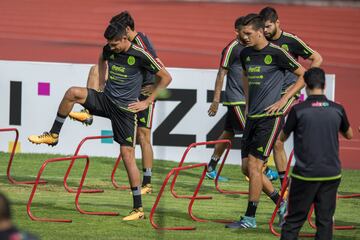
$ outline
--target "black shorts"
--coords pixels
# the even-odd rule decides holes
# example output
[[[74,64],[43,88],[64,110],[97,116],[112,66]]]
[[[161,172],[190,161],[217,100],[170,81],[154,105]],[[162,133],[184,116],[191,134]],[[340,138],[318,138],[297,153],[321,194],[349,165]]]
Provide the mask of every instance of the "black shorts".
[[[262,160],[266,161],[270,154],[273,147],[274,143],[278,136],[280,131],[281,127],[282,116],[273,117],[251,118],[247,118],[245,126],[244,133],[242,139],[242,158],[246,158],[250,154]]]
[[[153,116],[155,106],[155,102],[153,102],[148,108],[144,110],[137,113],[137,121],[138,127],[141,127],[150,129],[152,128]],[[143,95],[141,94],[139,98],[140,101],[145,100],[148,96]]]
[[[227,106],[228,110],[226,116],[225,125],[224,130],[229,132],[236,133],[243,133],[243,132],[245,125],[245,111],[246,105],[235,105],[233,106]]]
[[[98,92],[92,89],[88,89],[88,95],[86,100],[83,106],[88,109],[91,114],[111,119],[112,128],[114,136],[114,140],[120,144],[120,145],[124,145],[134,147],[136,140],[136,127],[137,129],[136,118],[137,118],[136,114],[127,110],[123,109],[119,107],[114,103],[102,92]]]

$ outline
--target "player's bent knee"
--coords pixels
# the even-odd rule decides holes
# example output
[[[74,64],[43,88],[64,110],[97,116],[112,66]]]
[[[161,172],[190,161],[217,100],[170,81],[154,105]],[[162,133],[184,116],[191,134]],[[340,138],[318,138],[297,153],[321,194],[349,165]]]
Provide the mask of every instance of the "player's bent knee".
[[[70,100],[76,99],[76,96],[78,92],[77,87],[70,87],[67,91],[66,90],[65,97]]]

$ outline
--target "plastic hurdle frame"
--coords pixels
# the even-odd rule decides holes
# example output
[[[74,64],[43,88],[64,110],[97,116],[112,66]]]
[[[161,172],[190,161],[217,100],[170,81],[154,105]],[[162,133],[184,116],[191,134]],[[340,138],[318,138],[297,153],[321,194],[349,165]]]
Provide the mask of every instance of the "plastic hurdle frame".
[[[218,140],[203,142],[198,142],[190,144],[186,149],[178,165],[178,167],[182,167],[185,160],[187,156],[191,149],[197,146],[210,145],[214,145],[219,143],[223,143],[227,145],[227,147],[221,164],[219,168],[219,170],[215,179],[215,187],[220,193],[227,194],[248,194],[248,192],[246,191],[230,191],[224,190],[219,187],[218,179],[220,175],[230,150],[232,146],[231,141],[226,139],[221,139],[223,140]],[[177,179],[178,173],[176,172],[172,181],[170,188],[172,195],[176,198],[186,198],[191,199],[191,196],[182,195],[178,195],[174,189],[175,184]],[[209,199],[209,196],[199,196],[196,198],[203,199]]]
[[[307,220],[308,220],[309,225],[313,228],[315,229],[317,228],[315,224],[313,222],[311,218],[312,215],[314,211],[314,204],[313,204],[310,209]],[[350,225],[352,226],[339,226],[335,225],[335,220],[334,223],[333,228],[336,230],[355,230],[356,228],[357,227]]]
[[[68,161],[75,161],[78,159],[84,159],[86,160],[86,164],[84,168],[80,182],[80,185],[77,191],[75,202],[76,209],[81,213],[85,214],[100,215],[110,215],[114,216],[118,215],[118,213],[108,212],[89,212],[85,211],[80,208],[79,199],[80,193],[81,195],[81,190],[87,174],[88,168],[90,163],[89,158],[87,155],[79,155],[77,156],[58,158],[49,159],[45,160],[40,169],[37,175],[37,177],[28,201],[27,206],[27,212],[30,218],[31,219],[35,221],[52,222],[59,222],[70,223],[73,221],[70,219],[64,219],[44,218],[38,217],[34,216],[34,215],[31,210],[31,206],[42,174],[44,170],[50,163]]]
[[[19,137],[19,132],[17,128],[0,128],[0,132],[15,132],[15,138],[14,142],[8,163],[7,172],[7,177],[9,182],[16,185],[23,184],[33,184],[36,182],[34,181],[18,181],[14,179],[11,175],[11,169],[17,146]],[[46,184],[47,182],[43,180],[39,180],[39,184]]]
[[[154,219],[154,215],[157,207],[163,194],[165,188],[171,176],[174,175],[174,177],[181,171],[196,168],[204,167],[204,169],[197,185],[195,190],[193,194],[190,198],[192,203],[196,200],[200,200],[211,199],[211,197],[207,198],[201,198],[197,197],[197,195],[199,191],[207,171],[207,166],[206,162],[201,164],[196,164],[173,168],[166,176],[158,194],[158,195],[152,208],[149,216],[150,222],[153,227],[154,228],[158,230],[194,230],[197,228],[195,227],[190,226],[174,227],[161,227],[157,224],[155,223]],[[189,203],[188,212],[191,217],[192,215],[192,207],[191,209],[192,204],[190,205]]]
[[[88,136],[81,140],[81,141],[78,145],[74,154],[74,156],[77,156],[81,149],[84,143],[90,140],[95,140],[100,139],[111,138],[114,136]],[[111,176],[112,183],[115,188],[128,189],[128,187],[126,186],[120,186],[116,183],[115,176],[116,171],[119,164],[121,160],[121,155],[120,153],[115,163]],[[71,193],[73,193],[77,192],[77,190],[69,187],[67,183],[68,178],[75,161],[71,161],[69,166],[64,176],[64,181],[63,179],[64,186],[67,191]],[[102,189],[87,189],[85,190],[80,190],[84,193],[95,193],[104,192],[104,190]]]

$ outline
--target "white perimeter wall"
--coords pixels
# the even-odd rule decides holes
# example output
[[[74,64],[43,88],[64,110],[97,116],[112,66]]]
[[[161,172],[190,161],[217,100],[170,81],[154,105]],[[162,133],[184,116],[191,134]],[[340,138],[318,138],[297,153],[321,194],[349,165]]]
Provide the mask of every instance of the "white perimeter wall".
[[[90,127],[86,127],[79,123],[67,119],[62,129],[59,144],[54,148],[46,146],[30,144],[27,140],[27,136],[33,134],[39,134],[50,129],[55,118],[58,106],[66,90],[71,86],[85,86],[90,65],[84,64],[49,63],[9,61],[0,61],[0,128],[15,127],[19,129],[20,133],[21,152],[34,153],[48,153],[73,154],[78,143],[85,137],[92,135],[101,135],[101,130],[111,130],[111,125],[109,120],[103,118],[95,117],[94,122]],[[216,76],[217,70],[170,68],[169,71],[174,79],[169,88],[185,92],[191,96],[183,98],[190,105],[194,104],[182,118],[178,116],[176,121],[171,121],[175,127],[171,129],[170,134],[181,134],[186,139],[194,139],[198,142],[205,141],[208,133],[226,112],[226,107],[220,107],[217,115],[211,118],[206,114],[211,103],[207,103],[207,91],[213,90]],[[9,125],[10,99],[10,81],[22,81],[21,113],[21,126]],[[160,146],[155,143],[159,142],[167,142],[167,137],[155,141],[154,154],[156,159],[179,161],[185,149],[185,146],[174,146],[175,145],[184,145],[187,140],[176,141],[176,136],[172,141],[168,141],[173,146]],[[103,143],[99,140],[95,140],[84,145],[82,153],[92,156],[103,156],[116,157],[120,151],[117,143]],[[183,100],[175,101],[157,101],[155,110],[153,130],[157,131],[158,127]],[[187,161],[207,162],[212,154],[212,148],[198,147],[192,150]],[[327,75],[327,89],[326,94],[329,99],[334,99],[335,75]],[[0,151],[8,151],[9,143],[12,139],[13,134],[0,133]],[[38,82],[50,83],[50,96],[38,96]],[[228,161],[239,165],[241,157],[240,150],[231,150]],[[288,153],[292,148],[292,140],[287,142],[286,149]],[[136,157],[141,158],[140,147],[136,147]],[[74,110],[79,110],[83,107],[77,105]],[[166,130],[161,132],[166,135]],[[187,107],[181,109],[185,111]]]

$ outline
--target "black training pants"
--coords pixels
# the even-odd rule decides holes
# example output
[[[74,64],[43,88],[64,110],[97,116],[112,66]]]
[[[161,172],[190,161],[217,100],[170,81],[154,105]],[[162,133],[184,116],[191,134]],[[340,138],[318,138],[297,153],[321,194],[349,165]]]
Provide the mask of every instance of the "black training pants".
[[[307,218],[308,213],[313,202],[315,206],[315,213],[317,230],[315,240],[331,240],[333,232],[333,216],[335,211],[337,190],[340,183],[340,179],[328,181],[303,181],[292,177],[291,181],[287,214],[285,218],[285,223],[282,228],[281,236],[281,240],[293,240],[298,239],[298,235],[300,230]]]

